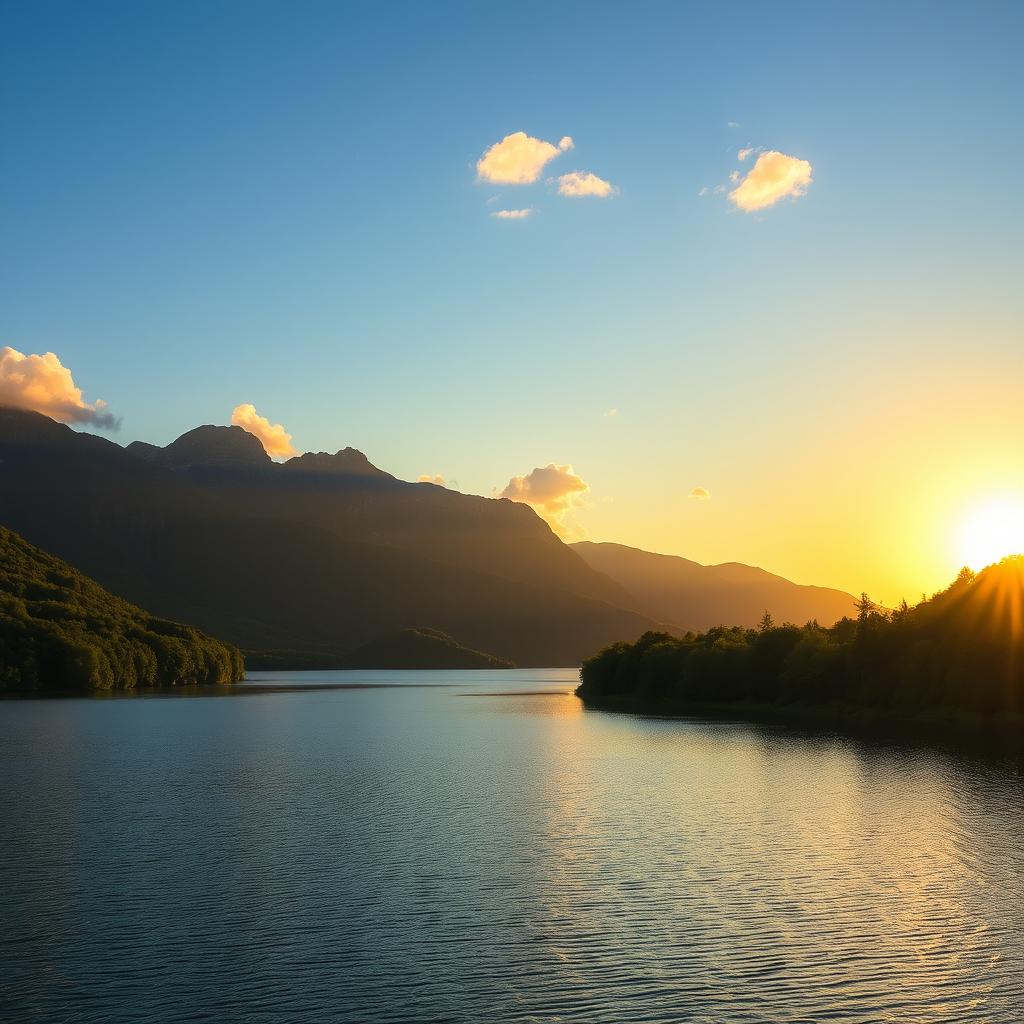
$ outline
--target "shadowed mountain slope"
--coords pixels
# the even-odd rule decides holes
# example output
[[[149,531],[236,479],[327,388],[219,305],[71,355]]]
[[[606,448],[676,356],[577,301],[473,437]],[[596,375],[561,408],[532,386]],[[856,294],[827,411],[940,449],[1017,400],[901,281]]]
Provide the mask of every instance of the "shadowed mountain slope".
[[[228,683],[242,678],[243,666],[240,652],[185,625],[159,619],[113,595],[65,563],[35,547],[10,530],[0,527],[0,689],[125,689],[166,685]]]
[[[816,618],[822,625],[830,625],[853,611],[854,597],[838,590],[797,584],[759,568],[736,563],[707,566],[681,557],[657,554],[618,544],[582,542],[571,546],[591,567],[615,580],[633,597],[632,606],[647,615],[687,629],[703,630],[719,624],[754,626],[767,610],[777,622],[803,623]]]
[[[338,660],[376,636],[429,623],[467,645],[525,665],[571,665],[605,642],[638,635],[656,623],[633,610],[626,592],[561,543],[527,505],[458,494],[432,485],[405,483],[379,471],[355,450],[307,456],[281,465],[269,461],[256,438],[235,427],[199,427],[165,448],[135,442],[125,449],[107,440],[74,431],[38,414],[0,407],[0,522],[68,561],[115,592],[159,614],[191,622],[252,652],[290,651]]]

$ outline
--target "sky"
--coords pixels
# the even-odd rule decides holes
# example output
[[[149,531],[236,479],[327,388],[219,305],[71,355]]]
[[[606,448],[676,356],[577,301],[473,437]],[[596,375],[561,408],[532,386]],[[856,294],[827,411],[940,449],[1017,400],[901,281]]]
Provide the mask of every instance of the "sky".
[[[1023,7],[1018,4],[444,4],[240,3],[58,4],[0,1],[0,347],[54,362],[6,360],[7,400],[31,367],[43,387],[59,386],[78,428],[163,444],[199,423],[267,423],[279,452],[356,448],[400,478],[438,477],[466,492],[527,498],[567,537],[625,543],[708,562],[745,561],[806,583],[836,586],[890,603],[943,587],[987,533],[992,508],[1024,508],[1024,191],[1015,179],[1024,161]]]

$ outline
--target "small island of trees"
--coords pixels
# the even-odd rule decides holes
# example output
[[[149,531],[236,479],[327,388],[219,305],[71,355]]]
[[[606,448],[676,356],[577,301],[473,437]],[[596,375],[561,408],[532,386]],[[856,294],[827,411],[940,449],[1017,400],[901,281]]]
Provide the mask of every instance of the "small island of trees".
[[[587,703],[663,710],[718,706],[738,712],[831,710],[841,713],[883,712],[894,718],[990,718],[1003,723],[1024,723],[1024,557],[1015,555],[976,574],[965,568],[947,589],[911,608],[905,603],[892,611],[876,606],[864,593],[851,611],[857,612],[832,626],[776,624],[767,612],[758,628],[718,627],[680,637],[649,631],[634,643],[615,643],[583,663],[578,694]]]

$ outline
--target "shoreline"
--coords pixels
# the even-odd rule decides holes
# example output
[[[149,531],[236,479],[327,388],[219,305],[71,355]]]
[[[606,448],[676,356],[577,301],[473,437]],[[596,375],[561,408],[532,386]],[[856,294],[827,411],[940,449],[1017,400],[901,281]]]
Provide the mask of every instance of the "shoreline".
[[[1024,753],[1024,715],[1001,719],[977,713],[954,716],[926,712],[910,714],[846,704],[783,706],[749,702],[648,701],[628,695],[587,696],[576,690],[575,695],[591,710],[662,718],[744,723],[789,728],[810,733],[833,733],[863,740],[906,742],[927,742],[970,747],[993,742],[1001,748],[997,753]]]

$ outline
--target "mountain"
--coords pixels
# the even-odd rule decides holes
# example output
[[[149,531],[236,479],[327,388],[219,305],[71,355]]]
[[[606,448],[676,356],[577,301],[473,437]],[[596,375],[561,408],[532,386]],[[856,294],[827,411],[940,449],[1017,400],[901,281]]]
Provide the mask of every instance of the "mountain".
[[[465,647],[443,632],[426,628],[404,630],[374,639],[353,651],[345,660],[345,668],[366,669],[503,669],[515,667],[511,662]]]
[[[354,449],[303,456],[280,465],[267,458],[257,439],[236,427],[202,426],[162,448],[134,441],[126,447],[76,431],[36,413],[0,407],[0,522],[79,568],[107,588],[161,616],[188,621],[253,653],[287,652],[339,665],[350,652],[378,636],[429,623],[468,646],[523,665],[574,665],[595,648],[614,640],[635,637],[659,624],[634,609],[630,595],[561,542],[527,505],[457,493],[431,484],[403,482],[378,469]]]
[[[700,631],[719,624],[754,626],[768,610],[777,622],[804,623],[813,619],[826,626],[853,612],[854,597],[839,590],[797,584],[759,568],[737,563],[705,565],[679,557],[657,554],[618,544],[582,542],[570,545],[591,567],[619,583],[633,598],[631,605],[646,615],[684,628]]]
[[[75,689],[130,689],[142,686],[227,683],[241,679],[244,671],[240,652],[188,626],[156,618],[107,591],[66,564],[30,544],[10,530],[0,527],[0,690]]]

